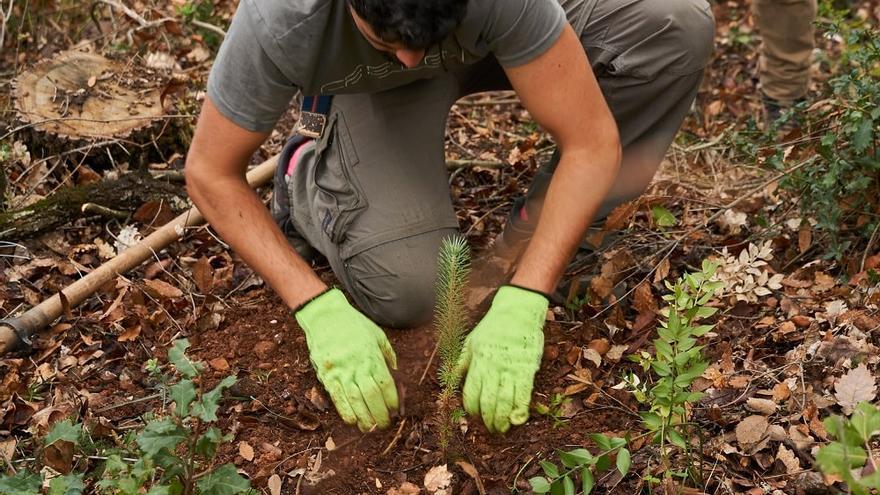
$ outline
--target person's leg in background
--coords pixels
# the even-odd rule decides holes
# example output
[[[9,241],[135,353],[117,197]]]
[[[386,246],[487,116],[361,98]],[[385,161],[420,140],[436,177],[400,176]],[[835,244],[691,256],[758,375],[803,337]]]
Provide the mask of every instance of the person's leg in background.
[[[703,0],[599,0],[588,20],[581,39],[605,97],[618,125],[623,149],[621,168],[616,181],[596,216],[600,220],[617,206],[640,196],[650,182],[695,98],[707,63],[713,47],[714,21],[709,5]],[[555,154],[537,173],[526,197],[515,206],[504,235],[505,244],[520,244],[533,233],[549,183],[558,161]]]
[[[768,125],[780,118],[785,111],[806,98],[810,79],[811,54],[815,46],[815,23],[817,12],[817,0],[754,0],[754,9],[757,25],[762,42],[758,65],[758,72],[765,113],[765,123]]]

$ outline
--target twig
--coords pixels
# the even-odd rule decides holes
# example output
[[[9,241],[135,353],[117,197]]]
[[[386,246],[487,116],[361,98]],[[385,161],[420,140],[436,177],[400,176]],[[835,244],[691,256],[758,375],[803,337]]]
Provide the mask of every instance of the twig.
[[[435,357],[439,346],[436,342],[428,362],[419,380],[418,385],[422,384]]]
[[[117,2],[113,0],[97,0],[97,3],[102,3],[122,11],[124,14],[140,25],[138,26],[144,27],[148,26],[151,22],[145,20],[144,18],[131,9],[120,2]]]
[[[94,203],[84,203],[81,208],[82,213],[94,213],[109,218],[121,219],[123,220],[127,219],[129,215],[125,211],[116,210]]]
[[[6,26],[12,15],[13,4],[13,0],[9,0],[8,8],[4,11],[0,9],[0,15],[2,15],[2,22],[0,22],[0,47],[1,49],[4,43],[6,30]]]
[[[157,171],[159,172],[151,171],[150,173],[154,179],[161,180],[166,180],[170,182],[185,182],[185,176],[183,170],[167,170],[163,171]]]
[[[685,148],[675,143],[672,144],[672,148],[676,149],[676,150],[686,154],[713,147],[719,143],[727,134],[723,132],[717,136],[706,142],[695,145]]]
[[[878,222],[873,231],[866,248],[861,259],[860,267],[859,272],[863,272],[869,254],[871,250],[876,239],[877,234],[880,227],[880,222]]]
[[[402,431],[406,422],[406,418],[403,418],[395,434],[391,441],[388,445],[382,452],[379,457],[385,456],[396,444],[399,440],[401,436]]]
[[[472,232],[475,227],[481,223],[491,214],[503,207],[509,206],[510,202],[509,201],[503,202],[496,206],[492,208],[476,220],[468,229],[465,233],[465,238]]]
[[[190,22],[194,25],[214,32],[218,34],[223,37],[227,36],[226,35],[226,31],[212,24],[195,19],[192,19]]]
[[[447,169],[453,170],[461,167],[465,167],[469,166],[473,167],[496,168],[501,168],[507,165],[503,162],[497,161],[470,159],[454,159],[446,161]]]

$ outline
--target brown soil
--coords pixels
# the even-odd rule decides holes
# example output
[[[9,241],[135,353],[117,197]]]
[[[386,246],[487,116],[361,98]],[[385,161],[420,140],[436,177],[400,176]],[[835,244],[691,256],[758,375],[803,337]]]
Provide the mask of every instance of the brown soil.
[[[238,431],[235,441],[222,447],[219,462],[232,461],[249,473],[257,486],[263,486],[273,472],[284,473],[306,466],[310,455],[315,455],[331,436],[337,448],[330,452],[323,450],[320,471],[333,470],[336,474],[312,486],[303,481],[298,493],[383,493],[407,480],[420,487],[426,470],[447,461],[437,447],[434,400],[439,388],[435,378],[436,361],[420,386],[420,380],[433,350],[434,338],[431,326],[408,330],[387,330],[398,357],[398,370],[394,373],[401,400],[399,415],[388,430],[363,434],[355,427],[343,423],[331,405],[323,412],[308,397],[314,387],[327,399],[310,366],[304,336],[282,305],[276,302],[255,308],[231,310],[220,329],[201,335],[191,354],[206,361],[223,356],[241,379],[236,394],[253,397],[237,404],[227,401],[228,415],[223,426]],[[517,471],[530,461],[567,445],[585,445],[587,433],[624,430],[632,419],[615,407],[588,405],[566,423],[554,427],[550,418],[534,415],[525,426],[515,427],[504,436],[488,434],[477,417],[468,419],[466,433],[457,435],[456,455],[449,460],[465,459],[476,467],[489,493],[508,493],[517,478]],[[546,330],[548,352],[558,354],[555,360],[545,360],[535,383],[536,400],[558,391],[559,380],[572,369],[565,360],[566,353],[548,349],[566,349],[587,344],[591,333],[583,330],[566,331],[562,326],[550,323]],[[455,493],[476,493],[474,482],[456,467]],[[316,417],[320,425],[312,431],[296,428],[297,420],[279,420],[278,414],[291,418]],[[244,440],[258,451],[255,462],[248,462],[238,455],[238,444]],[[260,445],[270,442],[284,453],[261,452]],[[519,481],[533,473],[536,463],[532,463],[518,476]],[[265,353],[263,347],[273,347],[272,352]]]

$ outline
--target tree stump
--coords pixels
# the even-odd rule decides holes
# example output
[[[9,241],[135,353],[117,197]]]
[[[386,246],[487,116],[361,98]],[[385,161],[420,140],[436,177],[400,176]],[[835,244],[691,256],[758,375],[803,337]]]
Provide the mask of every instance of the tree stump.
[[[19,75],[14,82],[12,95],[18,119],[25,130],[30,131],[25,139],[31,149],[42,149],[45,156],[76,149],[89,157],[90,164],[94,166],[95,159],[105,163],[119,161],[140,165],[146,158],[138,159],[139,151],[149,145],[156,150],[160,150],[157,140],[166,135],[173,136],[177,118],[167,116],[163,104],[163,89],[168,87],[169,78],[160,72],[142,67],[133,60],[119,61],[90,53],[67,51],[39,63]],[[104,149],[111,146],[110,152]]]

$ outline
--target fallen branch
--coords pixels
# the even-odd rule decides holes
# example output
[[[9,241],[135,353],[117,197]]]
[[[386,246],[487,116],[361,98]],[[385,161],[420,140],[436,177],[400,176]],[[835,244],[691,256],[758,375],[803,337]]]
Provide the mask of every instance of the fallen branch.
[[[187,228],[202,224],[205,220],[197,208],[193,207],[155,231],[139,243],[130,247],[111,260],[92,271],[79,280],[17,317],[0,320],[0,357],[23,344],[31,346],[32,336],[56,319],[65,311],[79,304],[109,280],[139,265],[184,235]],[[277,158],[276,155],[250,171],[247,175],[247,180],[252,187],[257,187],[266,183],[272,178]]]

